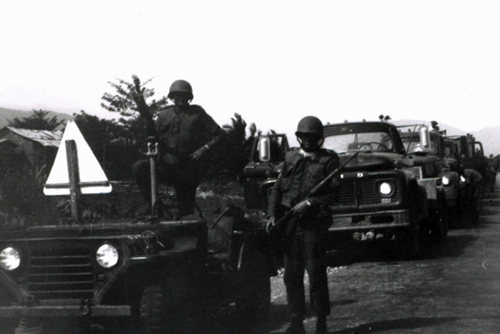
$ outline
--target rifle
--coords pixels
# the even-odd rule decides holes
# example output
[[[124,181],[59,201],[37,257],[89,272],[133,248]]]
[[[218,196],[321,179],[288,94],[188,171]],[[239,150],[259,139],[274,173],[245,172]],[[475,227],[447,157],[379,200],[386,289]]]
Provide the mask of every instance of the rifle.
[[[290,210],[279,220],[276,223],[270,230],[270,234],[277,242],[282,244],[286,242],[290,236],[294,234],[297,223],[300,217],[296,217],[293,210]],[[359,151],[354,153],[354,155],[320,181],[311,189],[304,199],[306,200],[317,195],[320,190],[333,178],[351,161],[359,154]]]

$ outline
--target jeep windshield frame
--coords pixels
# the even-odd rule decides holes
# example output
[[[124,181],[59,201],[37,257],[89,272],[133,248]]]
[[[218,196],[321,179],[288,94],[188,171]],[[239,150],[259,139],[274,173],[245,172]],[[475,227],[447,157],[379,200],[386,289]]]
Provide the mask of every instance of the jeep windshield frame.
[[[404,154],[405,152],[403,144],[395,126],[389,123],[377,122],[361,122],[357,123],[346,123],[324,126],[324,148],[333,150],[338,153],[356,152],[357,151],[377,153],[393,153]]]

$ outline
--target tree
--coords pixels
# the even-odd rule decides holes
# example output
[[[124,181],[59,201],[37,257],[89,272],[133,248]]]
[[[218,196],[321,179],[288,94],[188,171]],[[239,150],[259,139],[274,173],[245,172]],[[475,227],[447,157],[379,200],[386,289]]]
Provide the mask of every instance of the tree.
[[[154,135],[155,132],[153,119],[158,111],[166,107],[168,103],[167,97],[162,97],[158,100],[152,99],[155,94],[155,89],[145,87],[152,80],[150,79],[142,84],[138,76],[132,74],[132,82],[128,82],[118,78],[118,83],[108,82],[116,90],[116,94],[106,93],[102,96],[102,101],[101,106],[105,109],[111,112],[117,112],[122,116],[118,122],[129,134],[130,138],[138,139],[141,143],[148,136]]]
[[[260,134],[253,122],[249,127],[250,135],[248,138],[246,135],[247,124],[240,114],[235,113],[233,118],[231,118],[231,124],[227,124],[223,125],[223,129],[228,133],[228,139],[224,145],[216,149],[212,156],[209,166],[211,166],[207,174],[207,178],[214,179],[230,179],[234,180],[238,178],[244,167],[249,161],[251,147],[256,134]]]
[[[41,110],[43,109],[37,110],[32,109],[33,113],[31,116],[20,119],[16,117],[12,120],[8,121],[9,126],[17,128],[22,128],[36,130],[47,130],[52,131],[56,129],[60,125],[65,121],[61,120],[57,120],[57,116],[50,118],[46,118],[51,111]]]
[[[131,178],[131,172],[129,166],[140,158],[134,139],[129,138],[129,134],[123,127],[114,120],[101,119],[96,116],[90,115],[81,110],[79,114],[75,113],[73,114],[75,122],[78,126],[84,137],[109,178],[115,180],[123,180]]]

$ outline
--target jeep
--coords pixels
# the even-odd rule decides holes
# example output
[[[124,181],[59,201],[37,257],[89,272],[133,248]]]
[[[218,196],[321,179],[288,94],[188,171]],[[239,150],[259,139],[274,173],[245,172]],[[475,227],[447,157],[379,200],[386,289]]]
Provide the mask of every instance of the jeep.
[[[70,188],[72,219],[45,226],[32,226],[3,231],[0,235],[0,317],[19,319],[16,333],[41,333],[54,325],[72,322],[87,331],[90,326],[109,326],[122,332],[171,333],[178,331],[195,331],[201,322],[210,321],[210,315],[222,307],[235,303],[239,324],[254,329],[259,326],[265,326],[270,304],[270,276],[277,274],[268,252],[268,241],[263,226],[244,218],[243,210],[229,203],[216,214],[208,214],[199,210],[198,214],[182,219],[161,218],[156,212],[135,218],[97,217],[77,213],[84,196],[81,190],[95,185],[70,177],[70,184],[51,184],[55,188]],[[76,147],[63,137],[60,153],[65,145],[69,156],[84,152],[82,148],[71,152]],[[166,205],[160,205],[164,217],[174,216]],[[78,175],[78,164],[71,167],[72,161],[68,158],[67,167]],[[103,181],[104,186],[111,188],[111,183]]]

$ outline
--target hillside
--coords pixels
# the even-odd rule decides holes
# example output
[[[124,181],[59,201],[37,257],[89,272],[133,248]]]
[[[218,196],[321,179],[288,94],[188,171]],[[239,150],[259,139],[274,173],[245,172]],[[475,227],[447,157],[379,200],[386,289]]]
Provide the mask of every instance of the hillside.
[[[20,119],[31,116],[33,112],[31,111],[25,111],[15,110],[3,108],[0,107],[0,129],[8,125],[9,121],[15,119],[16,117]],[[72,117],[74,116],[67,114],[63,113],[51,112],[53,111],[49,112],[49,118],[51,118],[55,116],[57,116],[57,118],[61,120],[66,120],[74,118]]]

